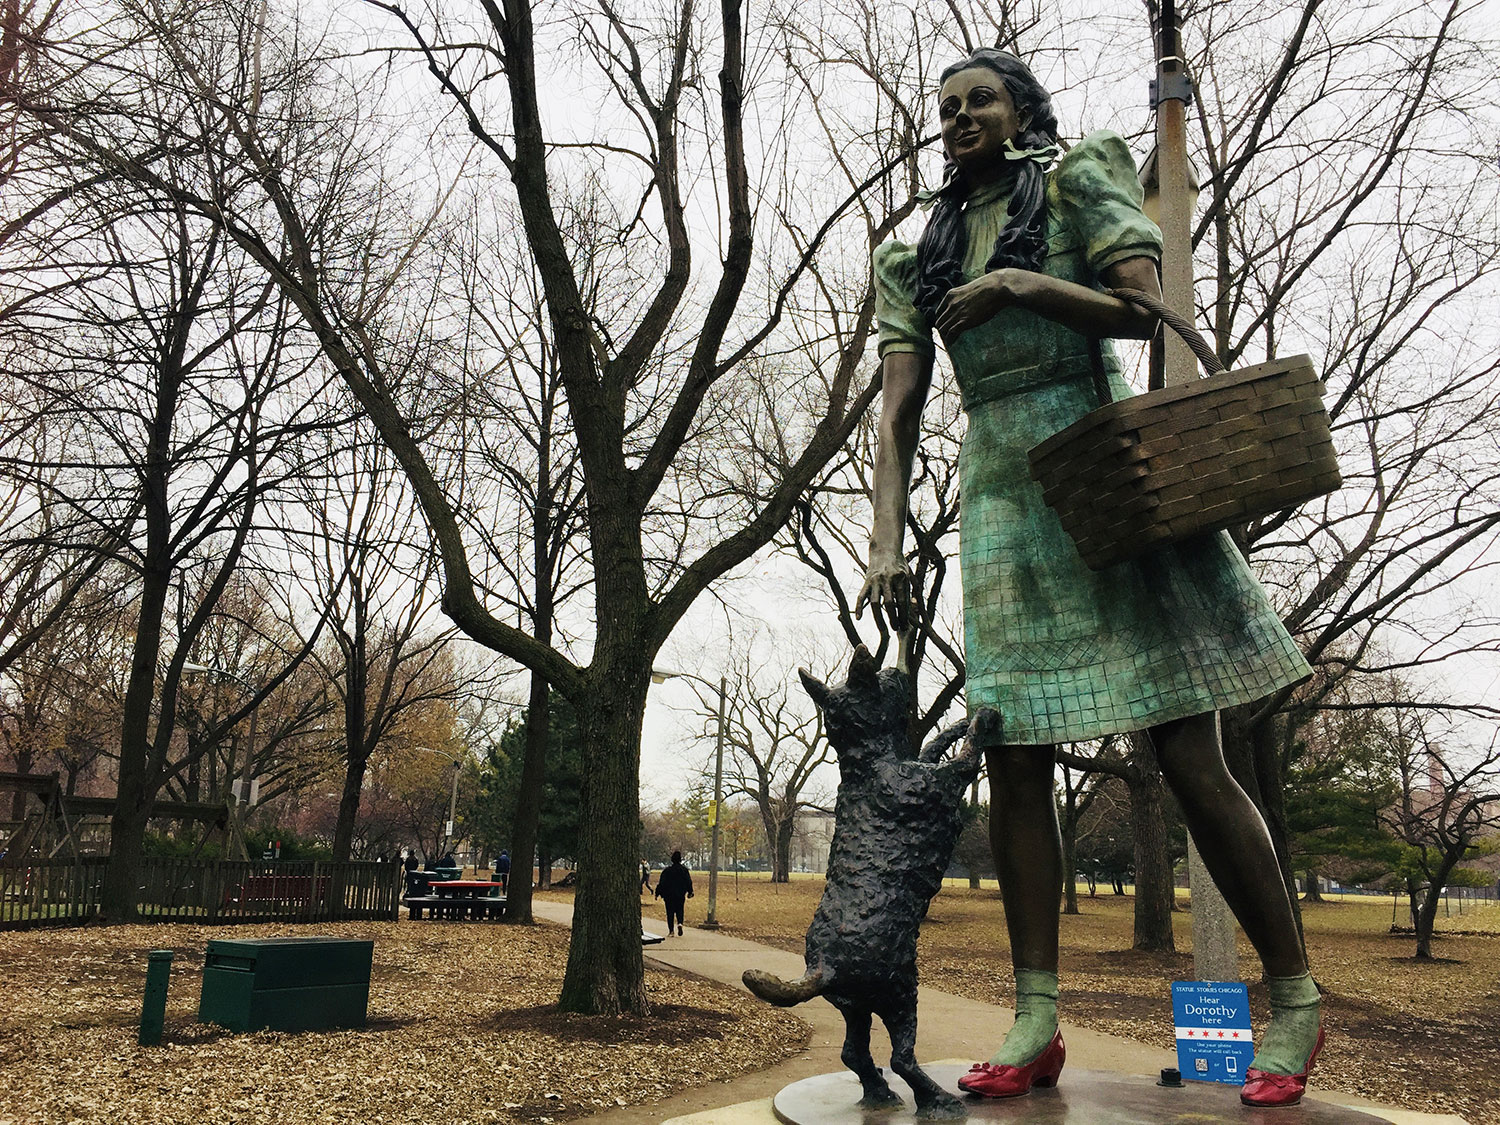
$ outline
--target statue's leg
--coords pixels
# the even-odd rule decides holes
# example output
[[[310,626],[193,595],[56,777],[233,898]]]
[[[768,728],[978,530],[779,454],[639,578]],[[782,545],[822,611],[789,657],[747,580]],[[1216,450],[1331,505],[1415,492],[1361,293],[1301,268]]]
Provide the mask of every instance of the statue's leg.
[[[875,1064],[870,1051],[870,1039],[872,1016],[870,1009],[843,1003],[837,1003],[846,1023],[846,1037],[841,1053],[841,1060],[848,1069],[854,1072],[861,1082],[863,1096],[859,1104],[867,1108],[876,1109],[901,1107],[904,1103],[890,1088],[882,1072]]]
[[[1270,976],[1297,976],[1308,968],[1292,910],[1268,829],[1257,808],[1227,770],[1219,738],[1217,716],[1213,712],[1154,727],[1149,733],[1164,778],[1178,800],[1189,830],[1208,869]]]
[[[1216,714],[1208,713],[1153,728],[1150,733],[1163,776],[1178,799],[1184,818],[1205,864],[1261,960],[1272,998],[1272,1019],[1251,1067],[1271,1074],[1306,1076],[1320,1038],[1320,999],[1311,978],[1293,912],[1268,829],[1258,809],[1228,771],[1223,755]]]
[[[915,1053],[917,1027],[915,982],[909,993],[892,999],[896,1002],[883,1006],[880,1014],[889,1034],[892,1046],[891,1067],[912,1089],[917,1108],[916,1117],[924,1119],[954,1119],[966,1117],[967,1113],[959,1100],[936,1083],[917,1063]]]
[[[1017,1018],[1000,1049],[989,1061],[994,1065],[1025,1066],[1036,1060],[1048,1047],[1057,1031],[1056,999],[1058,958],[1058,931],[1062,889],[1062,851],[1053,793],[1054,746],[991,746],[985,749],[991,796],[991,842],[1000,883],[1017,982]]]

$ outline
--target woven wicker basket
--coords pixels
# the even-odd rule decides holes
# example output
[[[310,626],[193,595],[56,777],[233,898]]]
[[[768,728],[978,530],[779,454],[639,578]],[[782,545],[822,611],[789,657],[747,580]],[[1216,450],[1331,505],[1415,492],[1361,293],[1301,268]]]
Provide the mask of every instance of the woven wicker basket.
[[[1101,371],[1098,384],[1107,403],[1029,451],[1031,473],[1090,568],[1099,570],[1132,557],[1149,548],[1242,523],[1335,490],[1341,483],[1319,381],[1308,356],[1274,360],[1227,373],[1192,326],[1145,293],[1118,289],[1113,294],[1151,309],[1181,334],[1211,373],[1204,379],[1109,403]]]

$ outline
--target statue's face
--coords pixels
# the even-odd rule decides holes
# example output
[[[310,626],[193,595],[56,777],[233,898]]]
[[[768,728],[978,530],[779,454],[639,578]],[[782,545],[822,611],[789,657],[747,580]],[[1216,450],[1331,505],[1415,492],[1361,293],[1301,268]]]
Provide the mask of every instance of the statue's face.
[[[941,136],[947,155],[967,173],[1003,161],[1004,143],[1017,137],[1024,125],[1009,94],[997,73],[985,67],[974,67],[957,72],[946,81],[940,90],[938,108]]]

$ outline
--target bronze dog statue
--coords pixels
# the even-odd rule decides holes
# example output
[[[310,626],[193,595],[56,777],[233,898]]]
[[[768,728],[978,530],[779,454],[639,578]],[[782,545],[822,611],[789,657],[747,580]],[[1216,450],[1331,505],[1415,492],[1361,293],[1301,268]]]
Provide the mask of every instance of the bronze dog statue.
[[[898,669],[881,670],[863,645],[855,652],[845,685],[829,688],[802,670],[801,680],[823,714],[829,742],[836,751],[841,775],[825,891],[806,935],[806,975],[789,982],[759,970],[745,971],[743,982],[757,996],[779,1006],[792,1006],[822,994],[839,1009],[847,1025],[841,1061],[861,1079],[863,1107],[878,1108],[902,1105],[869,1053],[872,1018],[879,1015],[892,1042],[891,1068],[913,1089],[919,1118],[966,1117],[963,1105],[922,1071],[915,1058],[917,989],[916,950],[919,924],[939,888],[962,827],[961,796],[979,773],[982,747],[998,734],[999,715],[988,709],[947,729],[918,754],[908,735],[909,679]],[[947,752],[963,737],[961,751],[949,759]]]

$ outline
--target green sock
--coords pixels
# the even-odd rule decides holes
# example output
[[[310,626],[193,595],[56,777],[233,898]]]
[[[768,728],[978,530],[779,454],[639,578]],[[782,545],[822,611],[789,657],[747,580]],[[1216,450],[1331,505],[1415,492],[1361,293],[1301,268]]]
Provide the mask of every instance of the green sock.
[[[1291,1075],[1305,1073],[1310,1056],[1316,1044],[1320,1021],[1320,994],[1309,972],[1295,977],[1266,977],[1272,1012],[1271,1020],[1251,1065],[1255,1068],[1272,1074]]]
[[[989,1061],[994,1065],[1024,1066],[1034,1061],[1048,1045],[1057,1031],[1058,976],[1057,972],[1017,968],[1015,972],[1016,988],[1016,1018],[1000,1049]]]

